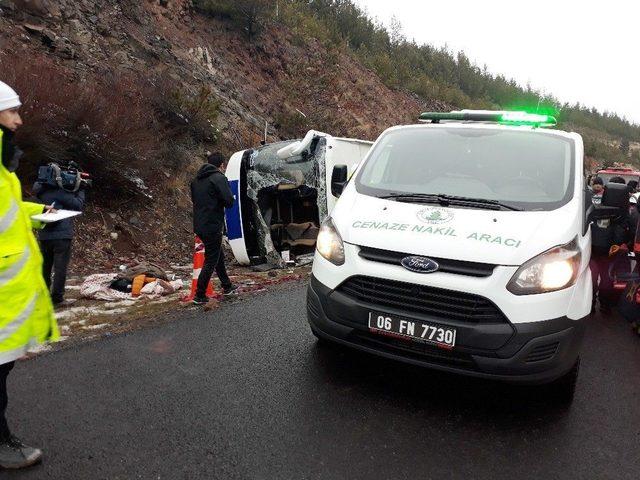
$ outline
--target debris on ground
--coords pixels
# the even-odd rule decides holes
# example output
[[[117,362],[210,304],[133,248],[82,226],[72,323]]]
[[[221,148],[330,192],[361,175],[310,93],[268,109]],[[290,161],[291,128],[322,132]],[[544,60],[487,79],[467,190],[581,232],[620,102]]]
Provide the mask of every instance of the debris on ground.
[[[79,341],[132,330],[153,323],[164,314],[179,308],[199,308],[190,303],[180,302],[184,294],[182,288],[176,288],[173,292],[164,290],[167,284],[181,287],[191,282],[192,266],[173,264],[164,272],[170,280],[149,282],[143,288],[144,292],[138,297],[132,297],[130,292],[122,292],[109,287],[123,272],[116,267],[117,273],[93,274],[85,278],[77,276],[70,277],[67,283],[65,305],[56,309],[56,315],[60,328],[63,341]],[[231,264],[228,269],[231,280],[238,288],[230,295],[220,295],[220,299],[211,299],[201,311],[208,312],[215,310],[225,303],[229,302],[240,301],[288,282],[305,280],[310,272],[309,267],[271,270],[267,272],[254,272],[249,268]],[[221,288],[216,279],[215,286],[216,292],[222,292]],[[36,353],[48,351],[49,347],[37,349]]]
[[[111,301],[122,299],[135,298],[146,295],[152,298],[157,298],[164,295],[172,294],[183,287],[183,280],[176,280],[174,274],[168,274],[161,266],[148,262],[141,262],[130,267],[120,268],[120,273],[114,274],[94,274],[87,277],[80,287],[80,294],[82,298],[98,300]]]
[[[82,298],[107,301],[112,301],[131,298],[130,294],[111,288],[110,286],[117,276],[116,274],[93,274],[86,278],[80,287],[80,295]]]

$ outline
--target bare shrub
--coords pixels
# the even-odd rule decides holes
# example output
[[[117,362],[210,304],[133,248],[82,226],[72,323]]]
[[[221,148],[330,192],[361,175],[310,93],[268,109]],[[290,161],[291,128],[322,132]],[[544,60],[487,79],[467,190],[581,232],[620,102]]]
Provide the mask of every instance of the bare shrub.
[[[219,140],[219,132],[216,126],[221,103],[208,86],[201,86],[198,91],[194,94],[178,86],[169,83],[165,80],[161,80],[158,84],[158,87],[163,93],[155,98],[154,105],[161,119],[172,132],[172,137],[189,137],[193,141],[211,146]]]
[[[2,80],[14,86],[19,93],[23,103],[21,112],[25,121],[17,136],[17,143],[26,152],[20,169],[22,178],[32,179],[38,166],[50,162],[65,163],[72,160],[77,162],[94,176],[97,189],[112,193],[134,193],[135,188],[127,178],[127,172],[147,169],[150,161],[159,148],[156,125],[156,114],[147,99],[151,93],[145,90],[149,85],[141,87],[140,82],[125,76],[82,81],[44,57],[26,60],[19,57],[5,58],[0,57],[0,69],[3,73]]]
[[[306,117],[297,111],[284,111],[276,114],[274,118],[274,126],[284,138],[299,138],[305,135],[305,134],[311,127],[311,126]]]
[[[194,6],[196,10],[204,14],[224,19],[229,19],[251,39],[261,32],[271,18],[275,8],[275,3],[269,0],[194,0]]]

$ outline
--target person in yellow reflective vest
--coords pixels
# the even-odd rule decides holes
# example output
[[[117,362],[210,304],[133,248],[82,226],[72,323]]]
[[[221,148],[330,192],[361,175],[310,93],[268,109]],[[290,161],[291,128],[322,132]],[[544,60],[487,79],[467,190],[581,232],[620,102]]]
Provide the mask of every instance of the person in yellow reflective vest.
[[[23,124],[17,109],[21,106],[19,97],[12,88],[0,81],[0,206],[0,466],[6,468],[22,468],[38,462],[43,455],[39,449],[27,446],[10,432],[5,415],[7,403],[7,376],[13,367],[16,360],[24,355],[29,347],[42,342],[56,340],[59,334],[50,297],[42,273],[42,257],[32,229],[41,227],[30,216],[42,213],[52,207],[23,201],[20,182],[15,174],[19,153],[13,142],[14,132]]]

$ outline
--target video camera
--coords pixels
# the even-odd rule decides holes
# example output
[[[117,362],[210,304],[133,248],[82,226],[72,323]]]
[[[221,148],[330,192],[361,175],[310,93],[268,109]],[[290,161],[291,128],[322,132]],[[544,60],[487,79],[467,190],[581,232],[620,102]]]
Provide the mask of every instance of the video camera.
[[[88,173],[80,171],[78,164],[74,162],[70,162],[65,165],[60,165],[56,163],[50,163],[39,168],[37,182],[54,187],[57,187],[69,192],[76,192],[82,188],[87,188],[92,186],[92,180]]]

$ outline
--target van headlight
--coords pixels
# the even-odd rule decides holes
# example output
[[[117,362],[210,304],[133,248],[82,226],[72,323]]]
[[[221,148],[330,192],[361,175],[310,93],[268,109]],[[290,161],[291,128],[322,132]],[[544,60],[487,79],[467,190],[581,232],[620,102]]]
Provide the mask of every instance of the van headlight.
[[[577,278],[581,261],[581,252],[576,238],[567,244],[553,248],[531,259],[521,266],[514,275],[507,286],[508,291],[516,295],[523,295],[544,293],[564,289],[574,284]]]
[[[322,225],[319,231],[316,244],[317,250],[322,257],[334,264],[338,266],[343,265],[345,261],[344,248],[343,242],[338,232],[330,218],[328,218]]]

